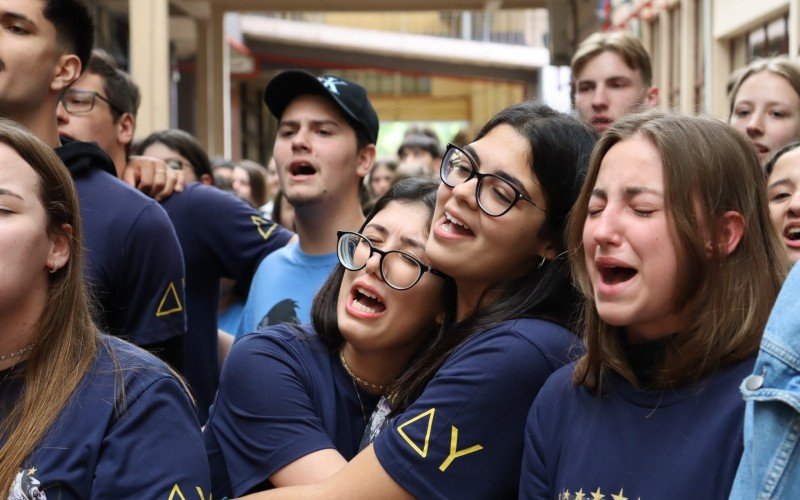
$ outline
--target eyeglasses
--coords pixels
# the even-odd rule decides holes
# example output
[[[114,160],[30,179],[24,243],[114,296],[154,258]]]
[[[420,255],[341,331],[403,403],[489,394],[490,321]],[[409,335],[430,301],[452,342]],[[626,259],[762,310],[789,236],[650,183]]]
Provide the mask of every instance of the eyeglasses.
[[[337,231],[338,243],[337,252],[339,261],[347,270],[356,271],[363,269],[372,255],[376,253],[380,255],[380,271],[383,281],[392,288],[398,290],[405,290],[414,286],[421,278],[425,272],[444,278],[448,277],[444,273],[425,265],[412,255],[398,250],[385,251],[374,248],[369,239],[359,233],[353,232]]]
[[[474,161],[466,151],[452,144],[448,144],[441,166],[440,175],[442,182],[449,187],[455,187],[475,177],[477,178],[476,199],[479,206],[486,214],[495,217],[501,216],[508,212],[519,200],[523,200],[545,212],[533,200],[526,196],[516,187],[507,180],[497,175],[491,174],[485,174],[478,171]]]
[[[115,112],[120,115],[126,113],[97,92],[77,89],[68,89],[61,98],[61,102],[67,112],[71,114],[82,114],[87,113],[93,109],[97,98],[103,101]]]

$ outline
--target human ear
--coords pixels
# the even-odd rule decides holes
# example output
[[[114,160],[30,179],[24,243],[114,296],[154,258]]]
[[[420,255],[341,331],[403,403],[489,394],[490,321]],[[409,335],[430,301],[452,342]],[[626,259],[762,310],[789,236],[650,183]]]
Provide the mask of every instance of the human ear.
[[[81,62],[77,55],[73,54],[65,54],[60,57],[54,73],[51,85],[51,91],[61,92],[79,78],[81,73]]]
[[[359,150],[357,157],[358,162],[357,165],[357,174],[360,178],[364,178],[370,171],[375,163],[376,153],[376,149],[374,144],[368,144]]]
[[[55,268],[61,268],[68,262],[70,255],[69,239],[72,237],[73,229],[71,225],[66,223],[61,225],[60,231],[50,237],[51,243],[51,247],[48,256],[48,267]]]
[[[646,90],[645,99],[646,104],[648,108],[654,108],[658,106],[659,96],[659,87],[652,86]]]
[[[135,118],[131,113],[127,112],[118,118],[117,127],[117,139],[120,144],[126,146],[132,142],[133,140],[135,129]]]
[[[743,237],[747,224],[744,218],[739,212],[733,211],[728,211],[722,217],[717,228],[717,253],[722,256],[727,256],[734,252]],[[706,252],[709,259],[714,253],[711,241],[706,241]]]

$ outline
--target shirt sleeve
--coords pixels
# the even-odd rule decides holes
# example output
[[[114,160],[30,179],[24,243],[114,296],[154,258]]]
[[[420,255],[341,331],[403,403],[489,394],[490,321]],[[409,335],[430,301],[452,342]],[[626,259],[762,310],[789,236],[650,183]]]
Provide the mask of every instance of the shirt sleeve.
[[[158,499],[207,497],[210,492],[210,475],[205,456],[200,428],[187,396],[176,380],[170,376],[162,376],[137,396],[128,391],[122,397],[120,413],[103,439],[92,485],[92,498],[100,499],[117,498],[143,498]]]
[[[228,477],[233,495],[237,496],[269,486],[268,477],[281,468],[311,452],[335,447],[311,401],[307,379],[303,375],[302,360],[278,340],[271,340],[263,333],[246,336],[236,342],[223,368],[217,397],[204,433],[213,476]],[[215,498],[232,492],[214,491]]]
[[[237,197],[214,188],[199,186],[191,195],[201,199],[195,199],[192,206],[204,209],[202,234],[206,241],[207,248],[213,248],[218,268],[222,270],[222,276],[249,283],[262,259],[273,251],[286,245],[294,234],[278,225],[261,217],[251,206]]]
[[[252,279],[250,288],[246,299],[235,335],[237,341],[243,336],[256,330],[259,321],[256,317],[257,313],[262,310],[262,294],[261,289],[265,280],[267,265],[270,259],[266,259],[260,263]]]
[[[135,221],[125,239],[115,290],[115,307],[109,327],[110,332],[130,340],[135,344],[143,346],[161,342],[184,334],[186,326],[185,310],[183,257],[178,239],[165,211],[155,203],[145,207]]]
[[[483,333],[449,358],[427,386],[418,400],[392,423],[375,441],[375,452],[384,469],[404,488],[416,497],[481,498],[517,496],[525,420],[533,400],[546,379],[561,363],[556,363],[536,345],[514,331],[506,330]],[[570,334],[554,325],[543,328],[541,335],[565,338]],[[567,344],[565,340],[561,359],[566,359]]]
[[[555,416],[556,426],[550,425],[553,418],[553,408],[563,408],[566,404],[560,396],[572,390],[571,385],[571,369],[565,369],[550,378],[536,398],[527,419],[525,431],[524,449],[520,481],[519,498],[535,500],[553,497],[554,474],[558,467],[557,459],[561,447],[556,444],[562,441],[563,432],[559,432],[569,423]]]

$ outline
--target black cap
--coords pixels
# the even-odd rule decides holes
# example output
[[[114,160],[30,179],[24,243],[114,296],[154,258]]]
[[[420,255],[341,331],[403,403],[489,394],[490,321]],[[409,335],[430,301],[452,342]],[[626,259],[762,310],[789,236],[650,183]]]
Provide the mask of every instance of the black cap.
[[[302,95],[322,95],[330,98],[342,111],[346,116],[362,127],[372,144],[377,142],[379,127],[378,116],[368,98],[366,89],[358,84],[333,75],[323,75],[318,77],[306,71],[300,70],[291,70],[280,73],[269,82],[264,91],[264,101],[270,111],[279,120],[286,108],[295,97]]]

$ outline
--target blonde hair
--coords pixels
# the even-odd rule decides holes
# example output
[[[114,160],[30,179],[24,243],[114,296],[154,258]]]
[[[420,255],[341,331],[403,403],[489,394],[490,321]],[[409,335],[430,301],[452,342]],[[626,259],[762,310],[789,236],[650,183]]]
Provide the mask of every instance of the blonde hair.
[[[5,440],[0,452],[0,492],[8,492],[16,474],[47,432],[94,361],[98,346],[98,331],[93,323],[84,283],[83,266],[82,234],[77,193],[68,170],[50,147],[10,120],[0,119],[0,142],[14,149],[33,169],[39,178],[39,198],[46,211],[48,236],[66,236],[70,252],[68,262],[54,274],[49,274],[48,295],[44,309],[35,327],[35,344],[25,366],[20,370],[23,381],[21,393],[0,425],[0,436]],[[65,223],[72,227],[72,235],[65,233],[62,227]]]
[[[607,324],[598,315],[586,264],[582,239],[588,204],[604,157],[615,144],[636,136],[648,139],[659,152],[665,187],[665,202],[671,238],[682,266],[675,290],[675,310],[685,310],[689,321],[686,329],[670,336],[666,343],[663,360],[654,369],[653,388],[668,389],[695,382],[723,365],[743,360],[757,351],[762,331],[788,268],[785,252],[770,220],[763,182],[763,174],[756,153],[745,138],[731,127],[715,119],[652,112],[626,117],[616,123],[597,143],[590,161],[589,174],[568,223],[567,235],[569,248],[575,248],[571,260],[578,286],[588,300],[584,309],[584,335],[587,352],[576,365],[573,382],[595,392],[601,390],[604,377],[610,369],[635,385],[641,384],[623,352],[624,328]],[[728,210],[740,213],[746,222],[744,233],[735,250],[727,255],[719,250],[721,236],[714,226]],[[710,233],[713,253],[710,257],[706,243]]]
[[[612,52],[617,54],[629,68],[639,72],[644,86],[648,87],[652,85],[653,74],[651,58],[639,39],[630,33],[625,31],[617,32],[595,33],[586,38],[579,46],[571,61],[571,72],[573,76],[573,94],[575,90],[574,81],[591,59],[604,52]]]
[[[796,93],[800,96],[800,67],[797,63],[785,56],[756,59],[747,66],[736,70],[732,73],[728,84],[729,90],[728,94],[729,104],[729,120],[733,113],[736,97],[741,86],[749,77],[762,72],[769,72],[782,77],[787,81]]]

